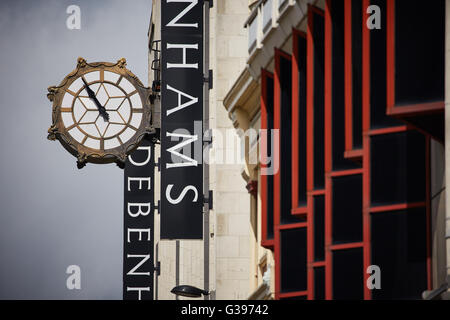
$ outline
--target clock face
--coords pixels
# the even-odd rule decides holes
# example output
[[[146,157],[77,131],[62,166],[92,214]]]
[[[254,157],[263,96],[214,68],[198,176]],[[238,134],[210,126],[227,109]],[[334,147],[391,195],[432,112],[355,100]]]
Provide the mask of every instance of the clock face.
[[[77,158],[77,167],[82,169],[88,162],[92,163],[103,164],[115,162],[123,169],[128,155],[139,146],[140,142],[146,137],[153,139],[158,132],[151,124],[151,108],[150,99],[151,93],[133,73],[126,68],[126,61],[123,57],[115,63],[105,62],[95,62],[89,63],[80,56],[77,60],[76,69],[69,73],[58,86],[48,86],[47,98],[52,102],[52,123],[47,132],[49,141],[59,140],[65,149]]]
[[[70,137],[85,147],[96,150],[105,151],[121,147],[136,135],[143,121],[143,104],[137,88],[125,77],[112,71],[102,70],[98,70],[85,73],[77,78],[64,90],[60,108],[60,113],[63,125]]]

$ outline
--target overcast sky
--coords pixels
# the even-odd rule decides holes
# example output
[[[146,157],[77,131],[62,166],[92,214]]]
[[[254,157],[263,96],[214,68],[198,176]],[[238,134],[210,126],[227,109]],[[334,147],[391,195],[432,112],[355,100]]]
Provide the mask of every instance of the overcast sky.
[[[51,102],[46,98],[47,86],[58,85],[65,76],[76,67],[76,58],[82,55],[88,62],[103,61],[115,62],[123,56],[127,59],[127,66],[147,86],[147,33],[151,12],[151,0],[86,0],[82,1],[50,0],[0,0],[0,73],[0,148],[0,299],[122,299],[123,172],[115,165],[88,165],[80,171],[76,167],[76,159],[64,149],[59,142],[46,140],[47,130],[51,123]],[[66,285],[66,267],[73,264],[81,267],[81,290],[67,290]],[[67,30],[67,7],[73,4],[81,7],[81,30]]]

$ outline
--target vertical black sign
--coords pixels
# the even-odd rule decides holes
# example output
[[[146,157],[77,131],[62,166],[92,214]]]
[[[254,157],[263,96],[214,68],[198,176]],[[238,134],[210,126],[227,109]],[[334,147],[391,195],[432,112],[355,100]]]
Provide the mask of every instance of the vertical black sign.
[[[125,165],[124,176],[124,235],[123,280],[123,300],[153,300],[154,247],[154,171],[155,167],[154,158],[154,144],[148,140],[144,139],[141,144],[128,158]]]
[[[203,110],[203,88],[204,84],[203,65],[203,0],[161,0],[162,59],[161,116],[161,239],[202,239],[203,223],[203,170],[202,166]]]

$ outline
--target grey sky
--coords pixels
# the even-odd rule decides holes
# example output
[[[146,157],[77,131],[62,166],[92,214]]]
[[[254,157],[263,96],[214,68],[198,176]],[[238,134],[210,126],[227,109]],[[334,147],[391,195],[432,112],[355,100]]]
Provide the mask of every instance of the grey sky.
[[[13,0],[1,0],[0,5],[0,75],[0,150],[0,299],[122,299],[123,172],[114,165],[88,165],[82,170],[76,169],[76,159],[62,148],[59,142],[46,140],[46,132],[51,122],[51,103],[46,99],[47,86],[56,85],[75,67],[77,57],[82,55],[88,62],[99,61],[115,61],[123,56],[127,59],[128,67],[147,86],[147,33],[151,11],[151,0],[103,0],[89,1],[43,0],[35,1]],[[73,263],[81,267],[81,290],[67,290],[65,269]],[[81,30],[67,30],[66,25],[66,9],[71,3],[81,7]]]

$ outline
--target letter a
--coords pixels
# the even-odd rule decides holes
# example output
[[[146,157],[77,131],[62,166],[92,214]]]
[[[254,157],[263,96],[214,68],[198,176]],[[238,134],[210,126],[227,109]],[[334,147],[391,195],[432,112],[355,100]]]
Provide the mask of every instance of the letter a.
[[[66,19],[66,25],[69,30],[73,30],[75,29],[79,30],[81,27],[81,11],[79,6],[75,5],[71,5],[67,7],[66,12],[66,13],[71,15]]]
[[[370,30],[377,29],[381,29],[381,11],[379,6],[375,5],[372,5],[367,7],[366,13],[369,14],[374,13],[367,19],[366,24],[368,29]]]
[[[178,105],[175,107],[171,109],[167,110],[167,116],[168,116],[173,113],[185,108],[198,102],[198,98],[192,96],[174,88],[167,84],[166,86],[168,90],[170,90],[178,94]],[[190,100],[182,104],[182,96],[187,98]]]
[[[381,270],[379,266],[375,265],[370,265],[367,269],[366,273],[372,275],[368,277],[368,278],[366,282],[367,288],[371,290],[376,289],[381,289]]]
[[[81,271],[79,266],[77,265],[71,265],[67,267],[66,272],[66,273],[71,275],[66,279],[66,285],[69,290],[73,290],[76,289],[80,290],[81,288]]]

